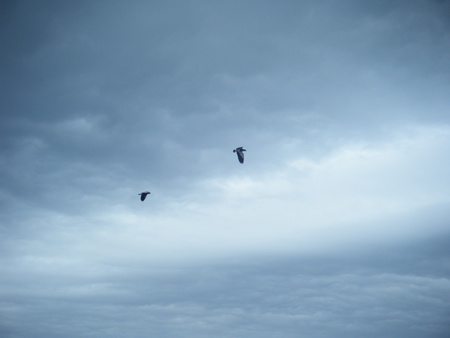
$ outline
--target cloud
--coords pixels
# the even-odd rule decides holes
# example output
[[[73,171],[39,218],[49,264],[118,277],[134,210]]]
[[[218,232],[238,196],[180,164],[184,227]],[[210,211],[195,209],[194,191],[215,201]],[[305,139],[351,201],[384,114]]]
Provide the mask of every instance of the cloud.
[[[0,95],[0,228],[1,276],[0,336],[144,336],[150,332],[158,336],[309,336],[445,336],[448,309],[443,296],[448,293],[448,166],[450,134],[448,115],[448,2],[433,1],[324,2],[172,2],[92,3],[28,2],[1,4],[0,60],[4,67]],[[245,165],[240,165],[231,150],[239,145],[248,148]],[[142,204],[137,193],[148,190],[153,193]]]
[[[77,336],[86,334],[120,336],[126,334],[136,338],[149,331],[161,335],[184,335],[191,336],[218,334],[221,338],[242,335],[270,337],[282,333],[288,337],[296,337],[300,331],[311,336],[327,336],[330,332],[351,337],[390,334],[415,336],[446,335],[448,306],[442,296],[449,291],[448,270],[433,269],[433,261],[448,259],[448,237],[436,251],[436,241],[421,241],[403,246],[389,246],[381,252],[377,249],[366,251],[363,255],[299,256],[242,259],[212,264],[196,264],[177,268],[139,269],[128,266],[124,275],[113,269],[107,273],[67,279],[66,283],[50,290],[48,285],[42,285],[40,298],[34,301],[40,312],[31,307],[21,307],[5,313],[4,318],[13,319],[16,315],[25,316],[40,324],[32,329],[38,335],[53,332],[57,335],[67,326],[71,326],[71,335]],[[430,270],[415,270],[421,274],[411,274],[411,267],[418,267],[418,263]],[[26,322],[20,332],[32,330]],[[9,289],[9,299],[14,299],[15,291]]]
[[[230,158],[238,169],[226,176],[194,180],[189,184],[190,189],[176,196],[163,191],[155,192],[143,203],[139,202],[137,194],[130,190],[126,181],[109,190],[110,177],[103,178],[105,190],[86,195],[77,203],[78,207],[58,205],[60,212],[49,206],[47,210],[31,209],[22,216],[24,227],[30,217],[37,223],[27,237],[40,237],[38,229],[45,230],[42,234],[53,233],[50,238],[40,238],[44,242],[51,238],[60,239],[56,249],[75,250],[72,254],[88,261],[91,254],[105,261],[115,260],[148,262],[175,262],[182,260],[232,256],[261,252],[315,252],[341,250],[343,245],[362,247],[385,242],[409,241],[427,234],[438,234],[447,227],[440,220],[445,214],[448,203],[446,180],[446,155],[450,132],[444,127],[408,128],[396,135],[387,137],[384,143],[343,145],[317,161],[295,156],[279,165],[278,170],[250,174],[251,156],[245,166],[241,166],[230,151]],[[98,187],[101,183],[100,178],[94,180],[92,174],[76,180],[81,186],[94,184]],[[60,192],[56,186],[46,192],[51,196]],[[72,198],[80,192],[69,189],[66,193]],[[83,252],[77,252],[78,241],[83,244]],[[81,214],[75,216],[75,210],[82,210]],[[61,197],[64,203],[70,203],[67,198]]]

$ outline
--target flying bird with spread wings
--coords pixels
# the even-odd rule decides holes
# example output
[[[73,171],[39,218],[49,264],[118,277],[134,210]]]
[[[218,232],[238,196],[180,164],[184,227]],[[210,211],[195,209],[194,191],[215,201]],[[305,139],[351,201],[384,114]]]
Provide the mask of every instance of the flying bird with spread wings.
[[[239,147],[233,150],[233,152],[237,154],[238,159],[240,163],[244,163],[244,154],[243,152],[247,150],[245,149],[241,146],[242,147]]]
[[[141,196],[140,198],[142,200],[140,201],[144,201],[149,193],[150,195],[151,193],[147,191],[148,192],[144,192],[137,194]]]

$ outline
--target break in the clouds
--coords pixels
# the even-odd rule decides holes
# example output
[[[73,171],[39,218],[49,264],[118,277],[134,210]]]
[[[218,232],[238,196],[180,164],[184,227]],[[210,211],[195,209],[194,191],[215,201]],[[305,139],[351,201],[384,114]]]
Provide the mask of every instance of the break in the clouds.
[[[450,308],[445,300],[450,291],[449,242],[450,63],[449,1],[323,1],[76,1],[8,1],[0,4],[0,89],[0,236],[0,335],[7,337],[182,337],[401,337],[447,337]],[[242,145],[247,149],[245,164],[240,164],[231,150]],[[152,191],[143,203],[138,197],[141,191]]]

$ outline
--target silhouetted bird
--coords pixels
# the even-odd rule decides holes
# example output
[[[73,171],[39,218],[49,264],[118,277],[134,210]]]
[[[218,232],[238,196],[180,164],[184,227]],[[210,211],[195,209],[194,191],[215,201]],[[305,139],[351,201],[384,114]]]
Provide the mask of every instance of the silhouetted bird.
[[[141,201],[144,201],[148,194],[152,194],[149,192],[143,192],[139,194],[138,195],[142,196],[140,197]]]
[[[238,159],[240,163],[244,163],[244,154],[243,152],[247,150],[242,148],[244,147],[239,147],[233,150],[233,153],[234,151],[237,155]]]

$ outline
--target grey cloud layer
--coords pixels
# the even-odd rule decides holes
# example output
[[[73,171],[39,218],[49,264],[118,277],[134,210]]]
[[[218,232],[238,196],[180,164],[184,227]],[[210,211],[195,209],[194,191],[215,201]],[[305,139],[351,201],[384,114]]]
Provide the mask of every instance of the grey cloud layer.
[[[449,293],[448,246],[449,163],[450,49],[449,1],[330,1],[127,1],[11,1],[0,4],[0,133],[0,273],[1,277],[0,334],[7,337],[149,336],[168,337],[178,336],[269,337],[336,337],[441,337],[449,335],[446,323],[450,309],[443,299]],[[231,150],[237,146],[247,147],[246,163],[240,166]],[[153,192],[143,204],[137,194],[145,189]]]
[[[7,286],[8,296],[4,295],[4,303],[17,307],[16,311],[3,311],[5,321],[14,321],[21,317],[31,318],[32,327],[25,323],[11,332],[21,336],[33,332],[35,336],[84,336],[88,332],[98,335],[141,337],[145,332],[164,337],[184,335],[232,337],[244,335],[252,337],[274,337],[281,334],[286,337],[313,336],[377,337],[382,336],[443,337],[448,333],[447,318],[449,307],[442,295],[449,292],[448,269],[442,271],[442,264],[448,257],[448,236],[446,240],[416,242],[413,246],[385,247],[385,254],[381,257],[378,252],[368,252],[361,256],[328,256],[268,259],[255,258],[243,264],[231,261],[224,264],[193,266],[180,269],[130,270],[124,275],[114,268],[102,271],[107,274],[83,276],[68,275],[64,286],[58,283],[56,289],[47,283],[44,271],[35,271],[35,287],[39,288],[40,297],[31,302],[26,299],[35,293],[32,289],[25,295],[19,284]],[[17,299],[30,306],[17,306]],[[70,334],[64,327],[71,327]]]

